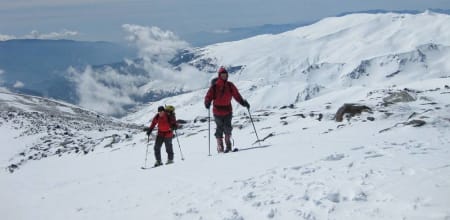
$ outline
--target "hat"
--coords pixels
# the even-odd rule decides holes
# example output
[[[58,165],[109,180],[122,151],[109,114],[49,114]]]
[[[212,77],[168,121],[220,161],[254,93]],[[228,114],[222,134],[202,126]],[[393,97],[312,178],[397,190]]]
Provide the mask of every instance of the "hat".
[[[164,107],[163,106],[159,106],[158,108],[158,112],[164,111]]]
[[[226,69],[222,66],[218,69],[218,72],[219,74],[224,73],[228,73]]]

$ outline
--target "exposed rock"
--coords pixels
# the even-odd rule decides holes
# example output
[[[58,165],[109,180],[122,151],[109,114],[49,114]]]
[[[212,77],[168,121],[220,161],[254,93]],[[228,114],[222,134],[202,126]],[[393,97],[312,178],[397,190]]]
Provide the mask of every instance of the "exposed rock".
[[[339,108],[335,115],[335,120],[338,122],[342,122],[344,115],[347,114],[351,117],[352,117],[363,112],[370,112],[371,110],[372,109],[364,105],[355,104],[349,103],[347,103],[345,104]]]
[[[293,109],[295,108],[295,105],[293,104],[291,104],[287,106],[281,106],[280,109],[284,109],[288,108]]]
[[[182,119],[178,119],[177,122],[179,124],[186,124],[189,122],[187,121]]]
[[[412,96],[409,92],[405,91],[401,91],[399,92],[395,92],[384,98],[383,99],[384,103],[387,104],[391,104],[401,102],[409,102],[416,101],[416,98]]]
[[[303,118],[307,118],[306,117],[304,114],[300,113],[299,114],[295,114],[294,116],[298,116]]]
[[[410,121],[409,121],[404,124],[406,125],[410,125],[414,127],[420,127],[426,124],[426,122],[422,120],[415,119]]]
[[[320,121],[322,120],[323,116],[323,114],[321,113],[319,113],[317,120]]]

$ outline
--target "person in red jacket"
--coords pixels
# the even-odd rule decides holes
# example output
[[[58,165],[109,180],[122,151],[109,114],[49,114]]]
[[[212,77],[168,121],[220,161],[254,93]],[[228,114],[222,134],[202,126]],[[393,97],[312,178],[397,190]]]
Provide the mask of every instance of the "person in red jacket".
[[[228,81],[228,72],[224,67],[220,67],[218,71],[218,77],[216,81],[212,84],[207,93],[204,100],[205,107],[209,109],[212,101],[213,105],[213,113],[216,125],[215,136],[217,140],[217,148],[219,153],[225,152],[226,153],[232,150],[231,142],[232,128],[232,110],[231,99],[233,98],[239,103],[246,108],[250,108],[249,104],[241,95],[236,87],[233,83]],[[224,152],[223,135],[225,133],[225,142],[226,148]]]
[[[177,128],[177,124],[176,120],[175,115],[165,111],[165,109],[162,105],[158,107],[158,112],[153,118],[150,126],[147,130],[147,136],[151,134],[156,125],[158,125],[158,131],[154,147],[154,151],[156,162],[154,166],[158,166],[162,165],[161,158],[161,149],[163,142],[165,145],[166,151],[168,155],[168,159],[166,164],[170,164],[174,162],[174,155],[172,142],[173,134],[173,130]]]

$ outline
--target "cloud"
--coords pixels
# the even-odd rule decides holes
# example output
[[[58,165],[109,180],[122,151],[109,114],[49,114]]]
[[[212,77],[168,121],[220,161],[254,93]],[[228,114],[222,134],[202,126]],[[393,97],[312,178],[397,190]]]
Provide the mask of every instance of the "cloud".
[[[3,76],[5,72],[4,70],[0,69],[0,88],[0,92],[9,92],[9,90],[7,88],[3,87],[1,87],[4,83],[3,78]]]
[[[3,74],[5,73],[4,70],[0,69],[0,85],[2,85],[4,83],[3,78]]]
[[[230,30],[226,29],[215,29],[217,30],[213,30],[212,33],[219,34],[225,34],[230,33]]]
[[[16,37],[11,35],[6,35],[0,34],[0,41],[8,41],[6,40],[16,39]]]
[[[22,88],[26,85],[24,83],[20,81],[16,81],[14,85],[12,86],[15,88]]]
[[[164,31],[157,27],[147,27],[129,24],[125,24],[121,27],[127,32],[128,36],[126,38],[128,41],[136,45],[139,50],[139,56],[148,60],[152,62],[157,62],[161,64],[166,63],[181,49],[189,47],[188,43],[179,39],[173,32],[168,31]]]
[[[168,63],[180,50],[189,47],[187,43],[179,39],[176,35],[169,31],[164,31],[156,27],[144,27],[136,25],[124,25],[123,28],[128,34],[127,39],[139,49],[139,61],[127,59],[123,63],[132,69],[142,69],[146,71],[138,73],[125,73],[111,67],[99,69],[88,67],[81,71],[72,68],[70,71],[71,79],[75,82],[77,94],[79,98],[79,105],[100,112],[111,115],[121,115],[125,113],[127,108],[134,105],[139,104],[140,100],[151,92],[155,93],[169,93],[187,91],[203,88],[209,79],[208,74],[201,72],[193,67],[186,65],[180,67],[181,70],[174,70],[172,66]]]
[[[30,33],[23,36],[18,37],[13,35],[6,35],[0,34],[0,41],[3,41],[17,39],[67,39],[79,35],[78,31],[73,31],[64,29],[59,32],[41,33],[39,31],[35,30],[31,31]]]
[[[135,104],[135,101],[131,97],[134,95],[139,95],[140,93],[138,86],[144,78],[135,76],[120,74],[115,70],[111,68],[106,68],[102,70],[94,71],[91,67],[87,67],[84,71],[80,72],[72,68],[68,72],[72,75],[72,79],[76,84],[76,89],[79,99],[79,105],[94,110],[107,114],[113,115],[116,114],[123,114],[125,111],[125,106]]]
[[[39,33],[39,31],[34,30],[29,34],[24,36],[24,38],[31,39],[61,39],[73,37],[78,35],[78,32],[74,31],[67,30],[63,30],[59,32],[43,33]]]

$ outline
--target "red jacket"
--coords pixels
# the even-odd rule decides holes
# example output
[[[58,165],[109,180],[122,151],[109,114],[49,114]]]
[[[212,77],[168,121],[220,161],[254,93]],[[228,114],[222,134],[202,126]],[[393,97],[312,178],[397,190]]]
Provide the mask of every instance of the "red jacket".
[[[153,130],[156,125],[158,125],[158,133],[157,135],[162,137],[169,138],[173,137],[173,133],[172,128],[177,127],[176,119],[174,115],[169,116],[167,112],[163,111],[161,112],[156,114],[153,118],[150,126],[150,130]]]
[[[221,116],[227,115],[232,113],[231,99],[234,98],[238,103],[243,104],[244,100],[236,87],[233,83],[224,80],[219,77],[214,85],[211,86],[206,94],[204,102],[209,105],[213,101],[213,114]]]

